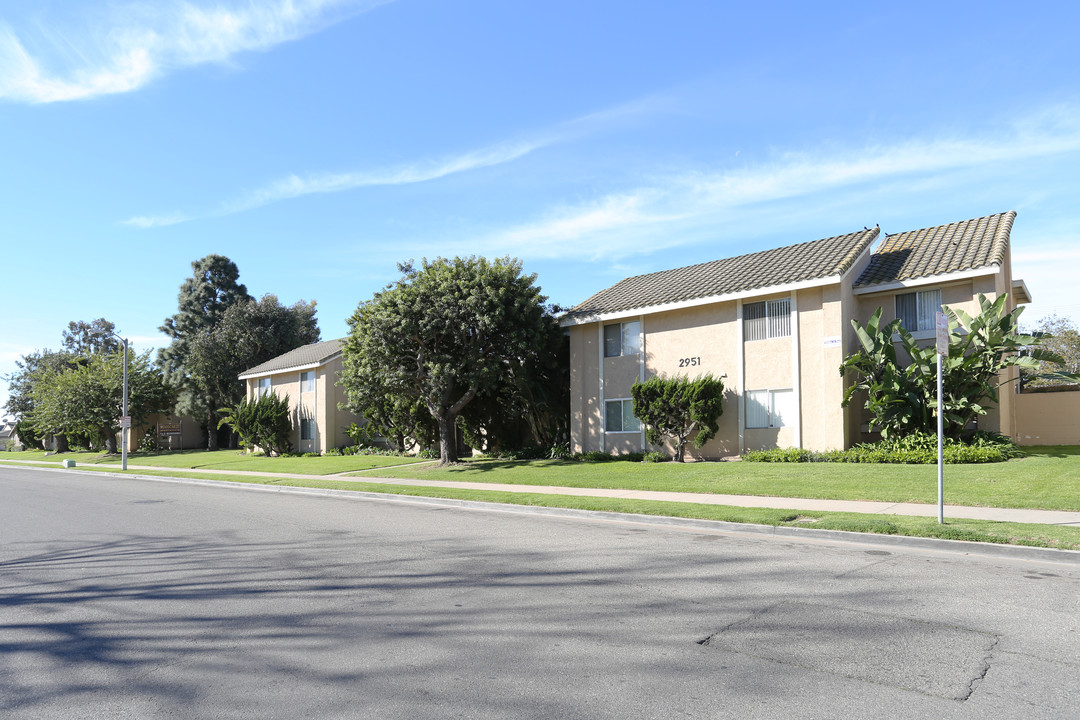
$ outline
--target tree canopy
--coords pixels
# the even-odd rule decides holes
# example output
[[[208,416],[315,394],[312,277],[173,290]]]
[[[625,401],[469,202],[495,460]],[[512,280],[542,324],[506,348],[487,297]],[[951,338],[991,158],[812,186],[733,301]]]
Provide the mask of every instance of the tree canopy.
[[[558,328],[532,275],[523,275],[521,261],[510,259],[459,258],[425,261],[419,270],[408,264],[401,265],[402,278],[360,305],[350,319],[350,332],[343,350],[344,368],[341,381],[353,411],[384,419],[392,413],[376,406],[378,397],[395,399],[387,406],[402,419],[415,414],[414,402],[419,401],[438,427],[441,464],[458,460],[454,428],[459,415],[478,395],[496,393],[504,384],[518,377],[550,346]]]
[[[635,416],[645,425],[647,438],[650,443],[661,445],[670,439],[674,446],[673,461],[683,462],[685,446],[692,434],[694,447],[699,448],[715,436],[719,428],[717,421],[722,413],[723,381],[708,374],[692,380],[685,376],[670,378],[655,376],[643,382],[637,380],[631,388]]]
[[[170,346],[160,351],[158,358],[170,381],[180,390],[177,412],[201,418],[207,430],[209,450],[218,448],[219,409],[236,405],[244,395],[244,385],[237,377],[243,371],[290,350],[319,340],[314,302],[299,302],[290,307],[283,306],[274,295],[266,295],[256,302],[239,281],[239,271],[235,263],[222,255],[209,255],[192,263],[193,275],[182,283],[178,297],[178,312],[167,319],[160,329],[173,339]]]
[[[93,443],[99,442],[107,452],[116,452],[116,437],[122,413],[123,379],[123,350],[108,354],[96,353],[84,361],[67,367],[43,367],[35,374],[32,391],[33,409],[27,417],[37,433],[43,435],[81,436]],[[152,413],[172,411],[175,395],[166,384],[161,370],[153,366],[149,359],[149,351],[130,358],[128,375],[129,393],[129,413],[136,424]]]
[[[70,321],[67,330],[63,331],[63,346],[68,352],[78,355],[85,355],[98,353],[107,354],[121,349],[122,345],[115,335],[115,324],[102,317],[89,322],[81,321]]]
[[[1038,385],[1049,385],[1076,381],[1075,377],[1080,371],[1080,331],[1071,319],[1054,314],[1041,319],[1032,335],[1038,337],[1042,348],[1061,358],[1062,362],[1040,361],[1038,367],[1031,371],[1024,370],[1025,384]]]

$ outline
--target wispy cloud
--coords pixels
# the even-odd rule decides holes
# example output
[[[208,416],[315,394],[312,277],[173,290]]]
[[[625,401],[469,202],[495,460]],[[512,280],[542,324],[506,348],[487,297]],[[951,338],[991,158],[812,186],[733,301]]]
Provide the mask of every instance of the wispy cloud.
[[[1004,131],[993,135],[909,141],[856,149],[831,147],[812,152],[777,153],[757,166],[726,170],[694,170],[667,174],[639,187],[623,190],[579,204],[554,207],[536,221],[492,233],[484,243],[489,250],[541,257],[557,257],[586,248],[595,257],[618,257],[639,253],[644,246],[655,250],[656,245],[629,242],[624,230],[632,228],[637,236],[655,234],[660,230],[693,222],[714,222],[719,215],[767,203],[906,178],[911,180],[949,171],[994,166],[1002,163],[1080,150],[1080,123],[1076,108],[1057,107],[1019,121]],[[678,240],[667,240],[664,245],[678,244]]]
[[[402,185],[431,181],[451,175],[510,162],[530,153],[556,140],[555,135],[544,138],[524,141],[502,143],[457,155],[418,161],[375,170],[301,175],[289,175],[223,204],[219,209],[202,214],[193,215],[177,212],[161,216],[136,216],[120,222],[126,225],[142,229],[173,225],[195,219],[230,215],[250,210],[274,203],[313,194],[336,193],[363,187]]]
[[[204,7],[190,2],[166,1],[116,7],[110,13],[87,22],[83,28],[64,36],[56,32],[36,39],[35,46],[43,48],[35,56],[27,48],[27,41],[8,24],[0,22],[0,99],[31,103],[45,103],[75,100],[136,90],[168,71],[201,64],[226,62],[241,52],[258,51],[311,34],[347,16],[394,0],[280,0],[264,3],[234,2]]]
[[[125,225],[143,229],[173,225],[185,222],[192,219],[181,213],[178,212],[167,215],[161,216],[137,216],[121,221]]]
[[[340,192],[367,186],[385,186],[411,184],[435,180],[449,175],[501,164],[515,160],[547,144],[551,140],[535,140],[500,144],[454,156],[416,162],[373,171],[361,171],[332,174],[290,175],[226,204],[216,215],[232,214],[252,209],[276,202],[312,194]]]

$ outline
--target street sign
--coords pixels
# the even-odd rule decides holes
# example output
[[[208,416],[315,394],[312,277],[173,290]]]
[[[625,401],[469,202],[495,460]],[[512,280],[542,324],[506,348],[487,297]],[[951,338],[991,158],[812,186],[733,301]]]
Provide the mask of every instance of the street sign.
[[[130,429],[132,424],[130,416],[122,416],[120,419],[120,427],[123,429]]]
[[[936,313],[936,350],[939,355],[948,355],[949,351],[949,326],[947,317],[944,313],[940,311]]]

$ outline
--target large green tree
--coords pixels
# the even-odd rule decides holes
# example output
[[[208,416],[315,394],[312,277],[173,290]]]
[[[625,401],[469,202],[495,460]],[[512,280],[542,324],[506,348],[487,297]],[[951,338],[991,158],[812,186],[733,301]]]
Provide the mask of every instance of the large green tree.
[[[407,263],[399,267],[404,277],[361,304],[350,319],[350,332],[343,350],[344,368],[341,381],[353,410],[362,413],[368,410],[371,386],[404,402],[421,401],[438,428],[441,465],[457,461],[454,427],[460,414],[479,394],[491,392],[530,363],[536,354],[549,346],[555,322],[532,275],[523,275],[520,261],[507,258],[493,260],[473,257],[424,261],[420,270]]]
[[[180,390],[177,411],[182,414],[202,418],[208,433],[208,449],[216,450],[218,446],[218,408],[232,404],[232,396],[222,397],[220,389],[223,383],[216,377],[211,383],[191,370],[201,363],[192,354],[206,351],[200,349],[227,309],[235,303],[251,299],[246,287],[238,281],[240,272],[234,262],[221,255],[212,254],[192,262],[193,275],[182,283],[178,297],[178,312],[165,320],[160,330],[173,339],[171,344],[159,351],[158,360],[171,384]]]
[[[34,379],[32,392],[33,408],[27,418],[37,432],[43,435],[78,435],[104,447],[106,452],[116,453],[116,438],[122,413],[124,357],[121,350],[110,354],[98,353],[87,356],[83,361],[67,367],[42,367]],[[129,413],[137,424],[152,413],[171,412],[175,400],[173,392],[165,383],[162,371],[152,365],[147,352],[131,358],[129,364]]]
[[[1080,371],[1080,331],[1071,319],[1054,314],[1040,319],[1033,334],[1038,337],[1042,348],[1060,357],[1063,362],[1040,362],[1037,369],[1024,371],[1025,385],[1053,385],[1065,382],[1075,382],[1075,377]]]
[[[1011,367],[1037,370],[1042,362],[1061,362],[1061,357],[1040,347],[1041,337],[1020,333],[1018,319],[1024,307],[1005,312],[1008,295],[1003,294],[992,302],[979,293],[979,314],[973,317],[959,309],[943,308],[949,318],[949,352],[942,365],[945,436],[958,439],[970,423],[986,413],[989,405],[997,403],[1002,370]],[[859,351],[846,358],[840,368],[841,374],[852,372],[854,381],[847,391],[843,403],[847,407],[857,390],[865,394],[865,408],[872,413],[871,426],[885,437],[904,436],[914,433],[936,433],[936,382],[938,355],[934,345],[923,347],[903,326],[899,319],[881,325],[882,311],[879,307],[865,326],[851,320],[861,346]],[[897,338],[909,361],[901,363],[893,337]]]
[[[187,348],[186,377],[189,387],[197,389],[190,397],[201,398],[201,407],[209,418],[216,417],[220,408],[235,406],[245,396],[244,383],[238,379],[240,373],[297,347],[319,341],[320,334],[315,316],[315,302],[298,302],[290,307],[282,305],[274,295],[267,295],[259,300],[241,300],[230,305],[212,328],[191,338]]]
[[[115,324],[102,317],[89,322],[83,321],[70,321],[67,330],[63,331],[63,347],[69,352],[76,355],[87,355],[101,353],[108,354],[121,349],[122,344],[115,335]]]
[[[15,361],[16,371],[4,377],[9,384],[9,396],[4,408],[14,415],[22,419],[19,425],[23,441],[31,446],[43,448],[47,437],[37,432],[28,419],[35,409],[34,388],[37,380],[46,370],[59,371],[73,367],[77,364],[76,357],[67,352],[57,352],[46,349],[32,352]],[[67,440],[61,435],[58,440],[60,450],[66,450]]]
[[[244,385],[237,377],[243,371],[290,350],[319,339],[314,303],[299,302],[290,307],[282,305],[274,295],[267,295],[256,302],[239,281],[239,271],[235,263],[221,255],[210,255],[192,263],[193,275],[182,283],[178,297],[178,312],[166,320],[161,330],[173,338],[172,344],[160,352],[158,360],[171,380],[181,391],[177,409],[179,413],[202,418],[208,433],[208,449],[218,448],[219,408],[236,406],[244,395]]]

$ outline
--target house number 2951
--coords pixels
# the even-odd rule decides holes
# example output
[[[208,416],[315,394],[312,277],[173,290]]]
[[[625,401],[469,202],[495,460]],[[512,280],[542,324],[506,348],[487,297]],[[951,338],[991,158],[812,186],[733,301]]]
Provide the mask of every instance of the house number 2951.
[[[689,357],[679,359],[679,368],[684,368],[697,366],[701,365],[701,357]]]

